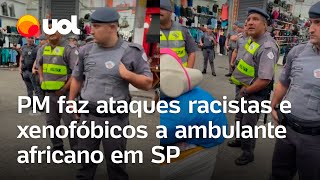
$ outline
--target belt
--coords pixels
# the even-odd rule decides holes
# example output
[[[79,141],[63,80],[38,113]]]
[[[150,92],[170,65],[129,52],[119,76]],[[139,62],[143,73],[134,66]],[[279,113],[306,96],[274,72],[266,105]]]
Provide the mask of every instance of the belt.
[[[280,124],[282,124],[286,126],[286,125],[290,127],[295,131],[301,134],[303,134],[315,136],[320,135],[320,126],[318,127],[305,127],[301,125],[291,117],[289,117],[284,114],[284,121],[286,121]]]

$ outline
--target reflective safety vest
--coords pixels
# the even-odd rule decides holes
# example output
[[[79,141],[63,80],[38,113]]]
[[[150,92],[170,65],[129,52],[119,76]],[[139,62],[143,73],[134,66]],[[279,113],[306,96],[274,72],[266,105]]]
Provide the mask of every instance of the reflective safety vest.
[[[237,65],[231,77],[232,82],[236,85],[242,86],[241,85],[245,86],[249,86],[255,78],[255,71],[253,57],[256,51],[260,48],[260,44],[254,42],[249,38],[245,46],[245,48],[246,52],[245,52],[243,57],[239,60]]]
[[[185,41],[183,35],[183,31],[182,33],[181,27],[173,25],[171,31],[170,29],[169,35],[167,38],[164,33],[160,30],[160,48],[169,48],[175,52],[176,52],[179,58],[181,58],[181,62],[182,61],[184,66],[186,67],[187,65],[188,56],[185,47]]]
[[[68,76],[68,69],[66,64],[63,59],[63,56],[65,48],[61,46],[56,46],[53,50],[50,46],[46,46],[44,47],[43,56],[43,67],[42,65],[43,73],[43,81],[41,84],[41,88],[44,90],[60,90],[65,84],[67,80]]]

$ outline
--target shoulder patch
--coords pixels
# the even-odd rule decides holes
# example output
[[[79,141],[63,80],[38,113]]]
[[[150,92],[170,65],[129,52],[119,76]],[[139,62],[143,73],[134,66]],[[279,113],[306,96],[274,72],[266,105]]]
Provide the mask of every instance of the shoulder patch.
[[[139,50],[143,50],[143,47],[141,45],[134,43],[128,43],[128,46],[135,48]]]
[[[148,58],[145,52],[143,52],[142,57],[147,63],[148,59]]]
[[[274,56],[273,52],[269,52],[267,55],[269,59],[272,59],[276,56]]]
[[[267,48],[271,48],[272,46],[272,45],[270,41],[266,41],[264,44],[264,47]]]

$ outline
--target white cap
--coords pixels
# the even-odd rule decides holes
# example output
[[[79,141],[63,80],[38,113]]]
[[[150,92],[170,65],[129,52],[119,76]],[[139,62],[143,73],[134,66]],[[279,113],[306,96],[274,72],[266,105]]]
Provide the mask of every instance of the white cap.
[[[203,76],[200,70],[196,69],[187,68],[183,67],[182,63],[179,57],[171,49],[167,48],[160,49],[160,91],[166,96],[171,98],[175,98],[191,90],[195,87],[200,84],[203,79]]]

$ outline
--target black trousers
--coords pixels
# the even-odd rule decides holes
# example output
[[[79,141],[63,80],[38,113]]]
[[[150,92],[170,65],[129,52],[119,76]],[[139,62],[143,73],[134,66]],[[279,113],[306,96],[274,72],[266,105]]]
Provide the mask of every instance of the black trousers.
[[[272,164],[272,174],[270,180],[292,180],[297,172],[299,176],[299,180],[320,180],[320,135],[314,136],[301,134],[294,131],[290,127],[286,126],[287,132],[285,139],[277,139],[276,144],[274,150]]]

